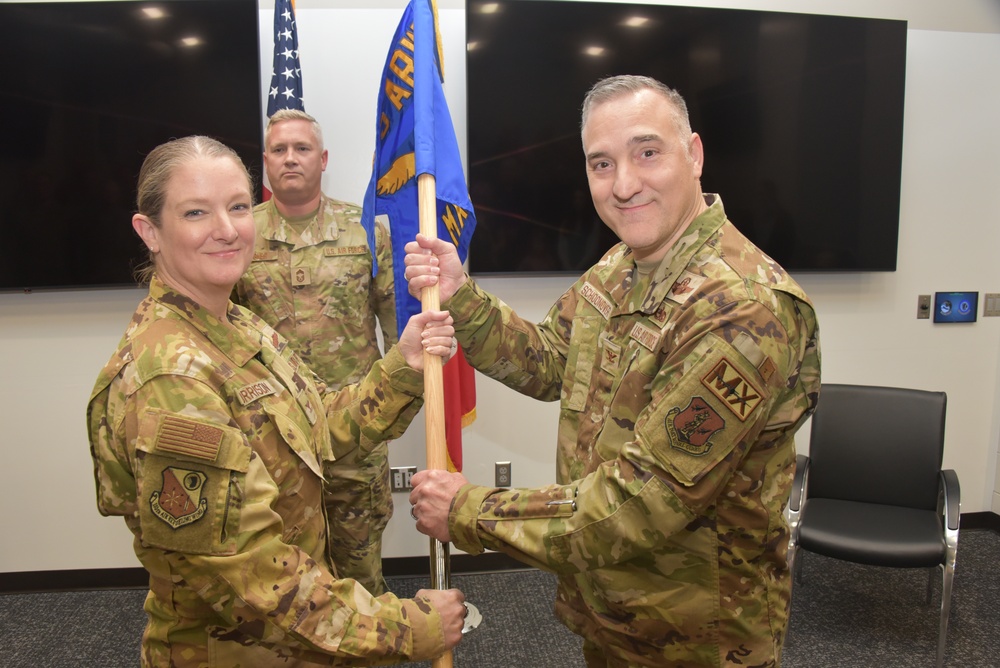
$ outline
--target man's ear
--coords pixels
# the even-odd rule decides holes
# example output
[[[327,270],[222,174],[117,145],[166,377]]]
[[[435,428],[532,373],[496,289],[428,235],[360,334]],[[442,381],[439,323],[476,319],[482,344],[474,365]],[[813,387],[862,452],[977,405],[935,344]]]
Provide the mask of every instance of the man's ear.
[[[154,253],[159,252],[158,229],[147,216],[136,213],[132,219],[132,224],[133,228],[137,234],[143,241],[149,250]]]
[[[689,155],[693,164],[696,178],[700,178],[704,167],[704,149],[699,133],[692,133],[689,145]]]

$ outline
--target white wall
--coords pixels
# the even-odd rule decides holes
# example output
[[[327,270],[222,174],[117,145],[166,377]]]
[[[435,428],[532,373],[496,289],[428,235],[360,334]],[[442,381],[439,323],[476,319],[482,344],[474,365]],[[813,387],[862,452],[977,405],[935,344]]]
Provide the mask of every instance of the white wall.
[[[1000,496],[995,491],[1000,443],[1000,318],[983,318],[972,326],[943,326],[915,318],[917,295],[948,290],[1000,291],[1000,276],[994,254],[1000,247],[1000,228],[991,207],[1000,172],[1000,4],[994,0],[732,0],[728,2],[662,3],[872,16],[909,20],[901,221],[897,272],[873,274],[804,274],[797,277],[816,303],[821,323],[825,381],[896,385],[947,391],[949,399],[945,466],[956,469],[963,485],[963,512],[1000,511]],[[0,572],[137,566],[129,534],[121,520],[97,515],[83,412],[95,377],[113,350],[143,290],[106,290],[0,295],[0,450],[6,471],[0,489]],[[306,109],[321,120],[331,157],[323,188],[334,196],[359,202],[370,174],[377,86],[390,41],[405,0],[297,0]],[[511,461],[516,486],[541,485],[553,481],[556,405],[536,403],[480,376],[477,421],[465,431],[466,475],[474,482],[492,484],[494,461]],[[465,131],[464,4],[461,0],[438,0],[445,51],[445,89],[463,151]],[[495,278],[481,281],[526,317],[538,320],[572,279]],[[386,534],[386,557],[426,555],[428,541],[413,530],[404,495],[396,495],[398,511]],[[422,420],[391,448],[392,465],[422,465],[424,460]],[[270,72],[272,0],[260,0],[264,75]]]

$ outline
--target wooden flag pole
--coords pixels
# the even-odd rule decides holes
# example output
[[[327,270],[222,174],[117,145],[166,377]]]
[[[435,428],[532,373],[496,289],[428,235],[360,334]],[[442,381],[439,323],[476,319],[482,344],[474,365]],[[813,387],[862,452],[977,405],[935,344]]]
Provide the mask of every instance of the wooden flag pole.
[[[426,428],[426,468],[447,470],[447,448],[445,434],[444,392],[443,387],[443,366],[441,357],[424,352],[424,405]],[[429,238],[437,238],[436,183],[434,175],[426,173],[418,175],[419,232]],[[432,587],[443,590],[450,587],[449,545],[430,538],[430,565]],[[421,293],[421,311],[440,310],[440,287],[436,284],[424,288]],[[433,668],[452,668],[454,662],[451,650],[432,662]]]

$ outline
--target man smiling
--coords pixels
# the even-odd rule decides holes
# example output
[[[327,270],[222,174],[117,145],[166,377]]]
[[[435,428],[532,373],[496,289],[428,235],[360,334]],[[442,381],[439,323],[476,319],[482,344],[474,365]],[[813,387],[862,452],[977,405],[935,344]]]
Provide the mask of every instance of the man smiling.
[[[474,367],[524,394],[560,404],[556,484],[538,489],[501,490],[472,485],[460,474],[426,470],[415,475],[410,499],[419,530],[475,555],[490,548],[559,575],[555,614],[583,639],[584,657],[591,668],[650,666],[779,666],[789,609],[790,575],[786,563],[788,528],[783,516],[795,467],[794,434],[815,407],[820,385],[818,329],[814,310],[801,288],[727,219],[720,196],[702,193],[703,139],[691,130],[684,99],[675,91],[648,77],[618,76],[599,81],[585,97],[582,119],[582,140],[592,200],[601,218],[621,239],[558,300],[541,324],[528,323],[466,276],[452,245],[422,238],[407,245],[406,272],[411,292],[438,283],[442,303],[455,317],[457,337]]]

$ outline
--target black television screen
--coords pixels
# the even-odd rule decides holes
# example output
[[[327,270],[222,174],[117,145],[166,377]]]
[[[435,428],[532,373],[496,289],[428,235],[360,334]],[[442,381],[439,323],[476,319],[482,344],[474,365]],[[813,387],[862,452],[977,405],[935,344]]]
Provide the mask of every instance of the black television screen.
[[[614,74],[647,74],[677,89],[687,100],[693,130],[701,135],[705,149],[703,191],[719,193],[732,222],[789,271],[893,271],[896,266],[901,167],[906,43],[906,21],[743,10],[555,0],[467,2],[468,174],[478,223],[468,256],[472,273],[576,273],[594,263],[617,239],[597,218],[589,195],[579,131],[579,114],[584,94],[597,79]]]
[[[4,30],[0,53],[6,72],[0,91],[0,125],[5,131],[0,147],[0,291],[135,285],[133,270],[146,256],[131,226],[137,176],[143,158],[157,143],[194,133],[212,136],[235,149],[255,175],[260,172],[261,143],[260,56],[257,1],[253,0],[159,0],[147,3],[129,0],[109,2],[0,3],[0,24]]]

